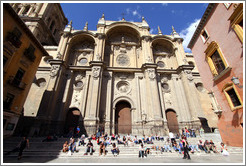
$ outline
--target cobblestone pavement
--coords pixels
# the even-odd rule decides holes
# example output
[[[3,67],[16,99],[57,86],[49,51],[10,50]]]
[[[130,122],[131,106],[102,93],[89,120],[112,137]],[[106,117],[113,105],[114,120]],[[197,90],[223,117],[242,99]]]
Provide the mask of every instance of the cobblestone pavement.
[[[233,163],[239,163],[243,164],[244,162],[243,158],[243,154],[233,154],[229,156],[223,156],[219,154],[217,155],[212,155],[206,154],[204,155],[191,155],[191,160],[183,159],[182,160],[182,155],[178,156],[151,156],[151,155],[146,158],[138,158],[138,156],[132,156],[131,158],[122,156],[114,157],[110,155],[111,156],[84,156],[80,157],[74,156],[54,158],[53,156],[52,158],[46,157],[27,157],[23,156],[22,160],[17,160],[17,158],[13,156],[4,157],[3,160],[3,164],[6,163],[58,163],[56,164],[68,163],[72,164],[79,163],[83,164],[90,163],[144,163],[153,163],[160,164],[175,163],[179,164],[184,163],[210,163],[208,164],[217,163],[226,163],[224,164]]]

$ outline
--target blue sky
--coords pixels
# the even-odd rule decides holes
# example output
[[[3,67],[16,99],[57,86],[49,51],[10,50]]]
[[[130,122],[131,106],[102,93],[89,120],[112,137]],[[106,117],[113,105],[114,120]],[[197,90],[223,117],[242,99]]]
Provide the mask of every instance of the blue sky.
[[[126,21],[130,21],[141,22],[143,15],[150,27],[150,32],[153,34],[157,34],[158,32],[157,28],[159,25],[161,30],[164,35],[170,35],[172,31],[172,25],[175,29],[184,39],[184,43],[185,51],[190,52],[186,47],[192,36],[195,29],[207,7],[208,3],[149,3],[132,3],[126,2],[128,3],[61,3],[65,15],[69,21],[72,20],[74,29],[83,29],[84,25],[88,20],[88,30],[96,30],[96,26],[99,19],[102,15],[104,13],[106,20],[110,20],[115,21],[121,20],[123,13]]]

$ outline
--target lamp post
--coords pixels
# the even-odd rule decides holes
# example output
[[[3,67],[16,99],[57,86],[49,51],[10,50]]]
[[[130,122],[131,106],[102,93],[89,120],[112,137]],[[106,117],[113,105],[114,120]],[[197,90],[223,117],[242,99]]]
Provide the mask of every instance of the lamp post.
[[[238,77],[234,77],[234,75],[231,79],[231,80],[237,87],[242,88],[244,86],[240,85],[242,86],[238,85],[240,84]]]

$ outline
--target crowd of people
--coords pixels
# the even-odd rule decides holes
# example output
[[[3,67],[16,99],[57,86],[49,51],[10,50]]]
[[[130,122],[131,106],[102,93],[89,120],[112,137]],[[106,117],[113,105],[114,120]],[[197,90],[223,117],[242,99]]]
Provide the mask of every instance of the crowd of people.
[[[196,137],[196,135],[185,128],[181,135],[175,135],[171,132],[169,133],[169,137],[160,136],[156,135],[147,136],[143,135],[142,137],[132,136],[129,134],[123,136],[115,134],[109,135],[106,133],[94,134],[86,138],[84,134],[80,137],[76,139],[78,140],[75,143],[75,138],[71,137],[69,143],[66,141],[63,146],[63,152],[71,152],[71,154],[77,151],[75,146],[85,146],[85,151],[84,155],[88,155],[89,152],[91,156],[95,151],[92,141],[98,145],[99,156],[103,155],[107,155],[109,149],[111,149],[112,154],[115,156],[119,155],[120,151],[119,149],[119,145],[128,146],[139,146],[139,157],[144,158],[153,151],[158,152],[158,151],[162,153],[165,152],[171,152],[169,153],[176,152],[184,155],[183,159],[190,159],[189,153],[193,153],[197,152],[199,153],[203,151],[206,153],[219,153],[218,148],[212,140],[208,141],[208,140],[203,141],[200,139],[197,143],[189,144],[188,139],[190,137]],[[228,151],[223,143],[221,143],[221,153],[224,155],[229,155]],[[157,145],[154,144],[154,141],[162,141]],[[159,145],[162,144],[162,146]]]
[[[147,157],[152,151],[161,153],[166,152],[176,152],[184,155],[182,159],[191,159],[189,153],[193,153],[197,152],[199,153],[203,151],[206,153],[220,153],[225,156],[229,155],[226,145],[222,141],[220,145],[220,150],[212,140],[203,140],[199,139],[197,143],[192,142],[190,145],[188,139],[191,137],[196,137],[195,133],[192,132],[192,130],[182,129],[182,133],[180,136],[179,134],[175,135],[171,132],[169,132],[169,136],[167,137],[152,134],[148,136],[144,135],[140,137],[136,135],[134,136],[128,134],[123,136],[116,134],[109,135],[103,132],[98,132],[90,136],[85,136],[83,133],[80,137],[79,134],[80,130],[78,126],[76,129],[76,134],[72,135],[69,140],[64,142],[62,150],[64,153],[68,153],[70,155],[77,152],[83,148],[78,148],[79,145],[84,147],[84,155],[93,154],[97,149],[94,148],[93,143],[97,144],[99,156],[103,155],[107,155],[109,148],[113,156],[118,156],[120,152],[119,145],[130,147],[131,146],[139,146],[139,151],[138,156],[141,158]],[[16,148],[9,152],[4,155],[7,155],[13,152],[19,152],[18,159],[22,158],[22,153],[25,148],[29,148],[29,140],[23,137],[23,139]],[[57,136],[48,136],[41,142],[57,141]],[[157,142],[160,141],[160,142],[156,144],[153,142]]]

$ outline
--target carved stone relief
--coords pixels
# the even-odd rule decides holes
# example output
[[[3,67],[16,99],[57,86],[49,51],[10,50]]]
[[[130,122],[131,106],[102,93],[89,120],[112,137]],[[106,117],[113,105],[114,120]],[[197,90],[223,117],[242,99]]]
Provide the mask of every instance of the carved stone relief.
[[[194,80],[193,79],[193,78],[192,74],[190,70],[186,70],[184,73],[187,75],[187,79],[190,81]]]
[[[92,75],[94,79],[98,79],[98,78],[100,74],[101,67],[95,66],[93,67],[92,68]]]
[[[117,56],[116,61],[120,66],[128,66],[130,64],[130,60],[128,56],[124,54],[121,54]]]
[[[50,73],[50,75],[52,78],[56,76],[58,73],[60,66],[61,65],[52,65]]]
[[[130,86],[128,82],[126,81],[122,81],[118,82],[116,86],[117,90],[121,93],[126,93],[130,90]]]
[[[150,80],[154,80],[156,78],[155,69],[148,69],[146,70],[150,79]]]

